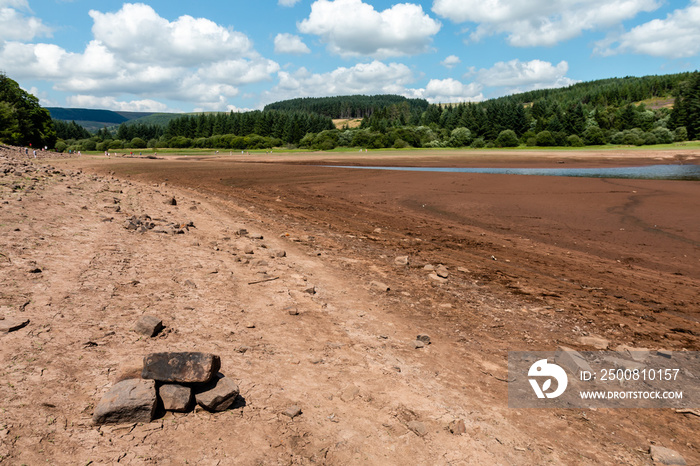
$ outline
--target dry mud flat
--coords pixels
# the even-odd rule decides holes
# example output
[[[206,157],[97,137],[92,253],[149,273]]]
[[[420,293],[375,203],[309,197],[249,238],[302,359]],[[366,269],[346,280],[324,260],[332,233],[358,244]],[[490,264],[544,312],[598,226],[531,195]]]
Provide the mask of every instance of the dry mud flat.
[[[673,448],[691,465],[700,462],[697,440],[700,417],[668,410],[520,410],[507,408],[507,350],[552,350],[560,345],[589,350],[581,338],[594,335],[617,345],[674,350],[698,350],[698,262],[676,261],[681,269],[664,270],[650,246],[640,266],[608,257],[615,241],[604,242],[596,252],[559,247],[551,241],[495,229],[485,208],[482,225],[471,225],[436,208],[426,214],[404,197],[406,192],[431,189],[413,179],[370,179],[365,175],[327,175],[313,167],[183,160],[76,160],[27,161],[5,151],[3,163],[15,167],[0,177],[0,320],[30,322],[0,337],[2,394],[0,408],[0,458],[9,464],[98,464],[116,462],[132,464],[396,464],[651,464],[650,445]],[[98,427],[91,422],[95,405],[120,374],[151,352],[199,351],[219,354],[223,371],[240,386],[241,401],[225,412],[162,413],[152,422]],[[153,339],[134,333],[134,324],[145,314],[159,316],[167,328]],[[155,227],[144,232],[126,229],[128,219],[146,214]],[[443,263],[447,267],[446,279],[423,267]],[[418,334],[429,335],[431,344],[415,348]],[[679,225],[677,236],[695,235],[691,226]],[[284,414],[294,405],[302,409],[295,418]],[[684,251],[697,260],[697,245]],[[656,291],[641,288],[655,281]],[[409,255],[409,265],[395,258]]]

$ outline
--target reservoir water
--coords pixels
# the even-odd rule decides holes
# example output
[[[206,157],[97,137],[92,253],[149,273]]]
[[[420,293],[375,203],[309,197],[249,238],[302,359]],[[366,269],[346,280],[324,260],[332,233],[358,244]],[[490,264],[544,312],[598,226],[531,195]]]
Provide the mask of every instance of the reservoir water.
[[[386,170],[432,172],[468,173],[525,175],[546,176],[584,177],[669,180],[687,180],[696,181],[700,180],[700,165],[689,165],[670,164],[666,165],[657,165],[630,167],[582,168],[475,168],[433,167],[392,167],[370,166],[326,166],[332,168],[345,168],[375,170]]]

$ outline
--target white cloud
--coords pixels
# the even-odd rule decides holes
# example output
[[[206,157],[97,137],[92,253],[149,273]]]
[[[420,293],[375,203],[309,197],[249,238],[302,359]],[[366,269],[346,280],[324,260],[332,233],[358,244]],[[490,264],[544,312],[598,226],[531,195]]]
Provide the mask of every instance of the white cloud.
[[[264,98],[267,103],[285,99],[299,97],[319,97],[358,94],[375,94],[379,93],[402,94],[407,92],[406,85],[414,81],[413,73],[406,65],[398,63],[386,64],[376,60],[369,63],[362,63],[349,67],[341,67],[327,73],[312,73],[303,67],[295,72],[280,71],[278,74],[279,82],[273,89],[265,93]]]
[[[278,0],[278,4],[282,6],[288,7],[292,7],[301,0]]]
[[[245,56],[252,52],[252,43],[246,35],[221,26],[206,18],[195,18],[185,15],[172,22],[160,17],[150,5],[140,4],[124,4],[117,13],[104,13],[94,10],[88,12],[95,22],[92,29],[95,38],[124,60],[135,63],[163,64],[185,66],[193,66],[208,62],[215,62],[226,56]]]
[[[0,42],[0,62],[4,71],[14,78],[28,78],[51,81],[55,90],[77,94],[73,99],[85,106],[92,102],[97,106],[111,108],[146,108],[157,98],[186,102],[211,110],[225,110],[232,107],[227,100],[240,94],[240,87],[268,80],[281,68],[276,62],[262,57],[254,50],[248,37],[205,19],[183,16],[172,22],[163,19],[149,6],[141,4],[126,4],[116,13],[89,12],[94,20],[93,32],[95,36],[82,53],[69,52],[57,45],[44,43]],[[134,100],[120,99],[120,94],[134,96]],[[10,0],[17,4],[22,0]]]
[[[386,10],[379,12],[371,5],[359,0],[317,0],[312,5],[310,16],[297,25],[300,32],[319,36],[331,52],[343,56],[369,56],[377,58],[418,54],[428,50],[434,35],[441,29],[441,24],[426,14],[420,5],[407,3],[397,4]]]
[[[432,103],[450,103],[473,102],[485,100],[482,91],[483,87],[477,83],[473,83],[465,84],[457,80],[450,78],[445,79],[431,79],[425,89],[410,89],[404,94],[408,97],[425,99]]]
[[[489,69],[482,69],[477,72],[477,81],[487,87],[504,87],[508,93],[523,92],[536,89],[552,88],[569,86],[578,82],[565,76],[569,67],[567,61],[562,61],[555,66],[550,62],[535,60],[524,62],[516,59],[506,62],[499,62]]]
[[[68,104],[73,107],[80,108],[106,108],[119,111],[154,112],[172,112],[177,110],[170,109],[163,103],[148,99],[142,100],[122,101],[118,100],[113,97],[97,97],[86,95],[76,95],[68,98]]]
[[[447,57],[441,62],[440,63],[447,68],[451,69],[455,67],[457,65],[461,63],[461,60],[455,55],[451,55]]]
[[[287,33],[279,33],[274,40],[275,53],[282,54],[289,54],[298,55],[307,54],[311,52],[308,46],[302,41],[301,37]]]
[[[656,19],[633,28],[617,37],[610,37],[598,43],[596,51],[603,55],[611,55],[625,52],[669,58],[682,58],[695,56],[700,53],[700,0],[693,0],[687,8],[675,10],[664,19]]]
[[[542,0],[533,0],[526,2],[519,0],[434,0],[433,9],[435,13],[456,23],[473,22],[478,24],[475,32],[471,34],[471,39],[477,41],[486,36],[503,33],[507,34],[508,43],[513,46],[550,46],[578,36],[584,31],[613,26],[632,18],[641,12],[648,12],[657,9],[661,4],[659,0],[562,0],[558,1]]]
[[[25,12],[31,14],[31,10],[26,0],[0,0],[0,43],[6,40],[32,40],[38,36],[50,36],[52,31],[40,19],[33,16],[28,16],[22,13]]]

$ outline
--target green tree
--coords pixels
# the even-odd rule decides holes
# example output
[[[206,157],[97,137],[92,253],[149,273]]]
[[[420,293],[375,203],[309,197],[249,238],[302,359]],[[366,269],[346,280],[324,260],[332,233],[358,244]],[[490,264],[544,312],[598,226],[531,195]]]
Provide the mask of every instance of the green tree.
[[[551,132],[546,130],[545,130],[538,133],[536,137],[536,146],[553,146],[557,144]]]
[[[502,130],[499,134],[495,142],[497,146],[502,147],[518,147],[519,141],[515,131],[511,130]]]
[[[21,89],[17,83],[0,72],[0,139],[6,143],[16,145],[31,145],[35,147],[47,146],[53,148],[57,140],[56,132],[48,110],[40,106],[37,98]]]

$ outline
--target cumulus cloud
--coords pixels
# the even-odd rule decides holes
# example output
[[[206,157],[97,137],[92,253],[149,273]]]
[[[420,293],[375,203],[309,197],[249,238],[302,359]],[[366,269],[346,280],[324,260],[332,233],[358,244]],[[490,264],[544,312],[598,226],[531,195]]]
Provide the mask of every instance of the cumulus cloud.
[[[278,33],[274,40],[274,47],[275,53],[282,54],[287,54],[298,55],[307,54],[311,52],[309,48],[302,40],[299,36],[287,33]]]
[[[265,93],[264,99],[268,102],[297,97],[319,97],[356,94],[371,94],[380,93],[405,94],[407,85],[415,80],[413,74],[406,65],[398,63],[386,64],[376,60],[369,63],[362,63],[349,67],[340,67],[328,73],[312,73],[303,67],[294,72],[280,71],[278,74],[279,82],[273,89]]]
[[[158,98],[189,102],[207,110],[224,110],[232,108],[227,99],[240,94],[240,87],[271,79],[281,69],[276,62],[262,57],[256,52],[247,36],[206,19],[183,16],[174,21],[169,21],[161,17],[149,6],[142,4],[126,4],[118,11],[113,13],[89,12],[94,21],[93,31],[94,37],[81,53],[70,52],[54,44],[8,41],[0,44],[0,62],[7,73],[15,78],[28,78],[53,81],[55,90],[74,93],[73,103],[85,106],[107,106],[111,108],[145,108]],[[132,100],[118,99],[124,94],[136,97]],[[23,0],[0,0],[17,4]]]
[[[73,107],[80,108],[107,108],[119,111],[150,112],[172,112],[175,110],[169,108],[163,103],[148,99],[142,100],[122,101],[118,100],[113,97],[97,97],[86,95],[76,95],[68,98],[68,104]]]
[[[450,103],[473,102],[484,100],[482,92],[483,86],[478,83],[472,83],[466,84],[451,78],[446,79],[431,79],[425,89],[419,89],[413,94],[425,99],[432,103]]]
[[[52,31],[40,19],[33,16],[28,16],[24,13],[31,15],[32,13],[29,7],[27,0],[0,0],[0,43],[7,40],[32,40],[38,36],[50,36]]]
[[[89,13],[94,22],[92,30],[94,37],[115,53],[132,63],[154,63],[185,66],[195,66],[207,61],[212,62],[220,60],[222,56],[244,56],[252,51],[252,43],[246,35],[221,26],[206,18],[194,18],[188,15],[183,16],[172,22],[160,17],[150,5],[140,4],[124,4],[120,11],[104,13],[92,9]]]
[[[656,19],[633,28],[617,37],[610,37],[597,44],[596,52],[606,56],[626,52],[674,59],[695,56],[700,53],[700,12],[700,0],[693,0],[687,8],[675,10],[664,19]]]
[[[471,34],[471,39],[477,41],[489,35],[505,33],[509,44],[513,46],[550,46],[578,36],[584,31],[613,26],[632,18],[641,12],[649,12],[658,8],[661,4],[660,0],[563,0],[554,2],[549,0],[534,0],[526,2],[518,0],[435,0],[433,6],[435,13],[456,23],[473,22],[478,24],[476,31]]]
[[[550,62],[535,60],[524,62],[516,59],[506,62],[498,62],[492,68],[479,70],[476,75],[476,80],[485,86],[494,87],[503,87],[509,93],[523,92],[536,89],[552,88],[569,86],[578,82],[565,76],[569,67],[567,61],[562,61],[555,66]]]
[[[455,67],[457,65],[461,63],[461,60],[455,55],[451,55],[447,57],[441,62],[441,65],[445,66],[447,68],[451,69]]]
[[[300,32],[319,36],[331,52],[343,56],[368,56],[376,58],[384,58],[395,56],[412,55],[428,51],[433,37],[440,29],[442,25],[425,13],[420,5],[405,3],[397,4],[388,9],[379,12],[371,5],[359,0],[317,0],[312,4],[310,16],[297,25]]]

